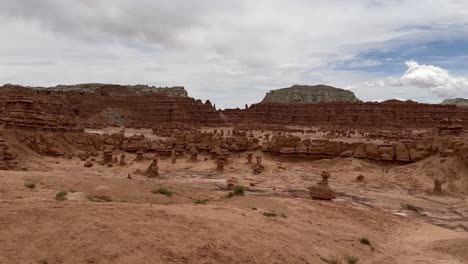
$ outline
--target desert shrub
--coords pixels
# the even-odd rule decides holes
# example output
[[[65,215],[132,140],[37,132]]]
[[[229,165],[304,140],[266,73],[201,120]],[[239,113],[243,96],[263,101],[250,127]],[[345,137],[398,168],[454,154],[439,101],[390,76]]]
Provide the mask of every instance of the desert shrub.
[[[192,201],[194,202],[192,203],[197,204],[205,204],[210,200],[206,199],[196,199]]]
[[[360,243],[365,245],[369,245],[371,244],[369,239],[365,237],[363,237],[359,239],[359,241]]]
[[[163,187],[156,189],[151,192],[155,194],[160,194],[165,195],[169,197],[171,197],[173,194],[174,193],[170,190],[166,188]]]
[[[35,184],[36,183],[28,182],[24,184],[24,186],[30,189],[34,189],[36,187]]]
[[[359,260],[357,257],[351,256],[347,256],[346,259],[348,264],[356,264],[360,261]]]
[[[229,192],[226,197],[229,198],[231,198],[235,196],[243,196],[245,193],[246,189],[247,188],[241,185],[237,185],[233,187],[233,191]]]
[[[233,194],[239,196],[243,196],[245,193],[246,189],[247,188],[241,185],[237,185],[235,186],[234,186],[233,190]]]
[[[68,194],[67,191],[61,191],[57,193],[56,192],[55,199],[55,200],[59,201],[63,201],[67,199],[66,196]]]
[[[287,215],[283,213],[269,212],[263,212],[263,215],[269,217],[277,217],[279,216],[283,218],[287,218]]]
[[[263,212],[263,215],[269,217],[276,217],[279,215],[277,213],[273,212]]]
[[[88,200],[95,202],[112,202],[112,198],[110,196],[102,195],[89,195],[88,198]]]

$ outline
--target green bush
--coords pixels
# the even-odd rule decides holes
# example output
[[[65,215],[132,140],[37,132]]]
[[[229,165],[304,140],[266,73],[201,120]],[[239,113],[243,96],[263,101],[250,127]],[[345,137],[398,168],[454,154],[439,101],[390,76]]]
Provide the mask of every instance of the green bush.
[[[166,188],[162,187],[157,189],[156,189],[152,191],[152,193],[157,194],[162,194],[167,196],[170,197],[173,195],[173,192],[170,190]]]
[[[263,215],[269,217],[276,217],[279,215],[277,213],[273,212],[264,212]]]
[[[348,264],[356,264],[360,261],[359,260],[357,257],[351,256],[347,256],[346,259]]]
[[[365,237],[363,237],[359,239],[359,242],[362,244],[369,245],[371,244],[369,239]]]
[[[247,188],[241,185],[237,185],[233,187],[233,191],[229,192],[226,197],[229,198],[231,198],[235,196],[242,196],[244,195]]]
[[[28,182],[24,184],[24,186],[30,189],[34,189],[36,187],[35,184],[36,183]]]
[[[263,215],[269,217],[277,217],[279,216],[283,218],[287,218],[287,215],[283,213],[269,212],[263,212]]]
[[[245,193],[246,189],[247,188],[241,185],[237,185],[235,186],[234,186],[233,190],[233,194],[237,196],[243,196]]]
[[[58,192],[55,196],[55,200],[59,201],[63,201],[67,199],[66,195],[68,194],[67,191],[62,191]]]
[[[210,200],[206,199],[196,199],[192,201],[194,202],[192,203],[197,204],[205,204]]]

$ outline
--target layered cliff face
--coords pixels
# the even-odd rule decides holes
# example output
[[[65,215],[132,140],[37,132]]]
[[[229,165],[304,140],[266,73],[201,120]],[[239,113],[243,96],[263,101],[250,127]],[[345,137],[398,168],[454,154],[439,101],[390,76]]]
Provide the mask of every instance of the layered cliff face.
[[[444,100],[441,104],[446,105],[452,105],[463,106],[468,107],[468,99],[460,98],[457,98],[453,99],[448,99]]]
[[[468,108],[454,106],[452,105],[435,105],[405,102],[365,103],[353,103],[335,102],[335,103],[301,104],[261,103],[253,105],[246,109],[229,109],[222,111],[223,115],[227,117],[228,122],[237,123],[243,123],[247,122],[265,124],[302,125],[318,126],[322,125],[360,127],[436,127],[441,119],[448,117],[458,117],[462,119],[465,124],[468,120]]]
[[[291,87],[279,89],[268,92],[262,101],[262,103],[302,103],[306,104],[309,103],[332,102],[361,102],[351,91],[333,87],[324,85],[311,86],[301,85],[295,85]]]
[[[48,128],[49,119],[58,119],[62,123],[68,124],[73,121],[86,126],[98,127],[110,125],[119,126],[150,127],[162,123],[181,123],[214,124],[223,122],[217,112],[209,101],[205,103],[187,96],[185,89],[181,87],[169,88],[136,87],[115,85],[95,85],[73,86],[69,89],[62,87],[46,88],[34,88],[9,85],[0,87],[0,123],[7,123],[10,128],[23,123],[25,127],[38,128]],[[17,103],[21,106],[18,111]],[[21,115],[21,121],[17,116]],[[48,117],[47,121],[42,117]],[[23,98],[27,98],[27,102]]]

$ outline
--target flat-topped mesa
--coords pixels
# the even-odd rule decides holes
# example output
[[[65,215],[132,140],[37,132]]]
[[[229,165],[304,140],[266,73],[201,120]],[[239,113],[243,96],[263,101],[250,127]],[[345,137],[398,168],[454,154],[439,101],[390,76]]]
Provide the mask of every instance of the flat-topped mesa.
[[[462,98],[456,98],[452,99],[446,99],[440,103],[443,105],[455,105],[464,107],[468,107],[468,99]]]
[[[273,90],[267,93],[261,103],[301,103],[308,104],[312,103],[331,102],[360,102],[360,100],[356,97],[352,91],[342,89],[324,85],[311,86],[305,85],[293,85],[292,87]]]

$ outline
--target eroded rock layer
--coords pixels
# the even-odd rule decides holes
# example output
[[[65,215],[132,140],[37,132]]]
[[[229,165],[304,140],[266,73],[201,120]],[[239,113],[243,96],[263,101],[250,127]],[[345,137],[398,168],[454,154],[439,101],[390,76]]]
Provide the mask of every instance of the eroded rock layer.
[[[468,120],[468,110],[463,108],[452,105],[434,105],[409,102],[390,101],[381,103],[342,103],[298,104],[264,103],[255,104],[246,109],[227,109],[222,112],[231,123],[252,123],[271,124],[294,125],[342,125],[356,127],[433,127],[437,126],[440,120],[447,117],[458,117],[462,119],[465,125]]]
[[[180,122],[181,123],[214,124],[222,122],[221,118],[209,101],[205,103],[186,96],[185,90],[180,92],[180,88],[167,88],[171,91],[161,92],[154,90],[147,92],[153,88],[143,87],[135,88],[124,86],[110,85],[79,89],[74,87],[69,91],[64,88],[40,89],[9,85],[0,87],[0,122],[7,123],[9,127],[41,128],[54,127],[63,127],[76,121],[76,122],[85,126],[100,127],[109,125],[143,127],[151,127],[156,124]]]

